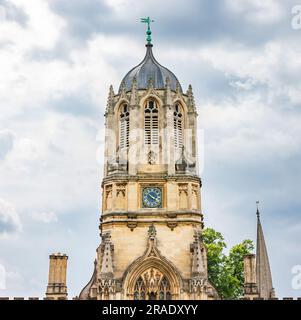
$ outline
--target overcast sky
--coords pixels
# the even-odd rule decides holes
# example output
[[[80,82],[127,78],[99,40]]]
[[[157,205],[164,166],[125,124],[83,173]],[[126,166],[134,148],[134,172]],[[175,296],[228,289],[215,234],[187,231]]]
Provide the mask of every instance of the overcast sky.
[[[99,243],[100,186],[102,175],[103,129],[106,100],[110,83],[117,90],[121,80],[127,71],[142,60],[145,53],[145,26],[139,22],[140,17],[151,16],[155,21],[153,28],[154,54],[158,61],[176,74],[185,91],[192,84],[198,108],[199,127],[204,133],[204,144],[199,147],[200,159],[204,160],[202,199],[206,225],[223,233],[230,247],[246,238],[256,239],[256,200],[260,201],[261,216],[271,263],[274,285],[278,296],[301,296],[301,292],[292,288],[292,266],[301,264],[301,196],[301,151],[301,30],[292,29],[292,8],[297,0],[189,0],[185,1],[81,0],[0,0],[0,265],[6,269],[6,289],[0,289],[0,296],[44,296],[48,279],[48,255],[56,251],[69,254],[68,276],[69,297],[77,296],[91,276],[96,247]]]

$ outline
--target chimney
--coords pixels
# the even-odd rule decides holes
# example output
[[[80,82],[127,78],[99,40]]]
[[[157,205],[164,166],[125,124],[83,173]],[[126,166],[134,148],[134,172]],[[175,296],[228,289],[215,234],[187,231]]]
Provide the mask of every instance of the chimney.
[[[46,294],[46,298],[52,298],[55,300],[67,299],[66,272],[67,274],[67,263],[68,257],[66,254],[56,253],[58,254],[53,254],[49,256],[49,277],[47,289]]]
[[[255,256],[254,254],[250,254],[245,256],[244,257],[244,297],[246,298],[253,299],[258,297],[258,289],[256,281],[256,261]]]

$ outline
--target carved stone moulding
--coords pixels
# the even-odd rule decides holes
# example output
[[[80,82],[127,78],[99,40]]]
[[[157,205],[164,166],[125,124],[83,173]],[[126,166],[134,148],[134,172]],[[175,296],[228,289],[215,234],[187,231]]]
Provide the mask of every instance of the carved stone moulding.
[[[128,221],[127,223],[127,227],[131,229],[132,232],[137,226],[138,224],[138,222],[134,221]]]
[[[173,232],[174,228],[176,228],[178,224],[176,224],[178,223],[173,221],[169,221],[168,220],[167,225]]]

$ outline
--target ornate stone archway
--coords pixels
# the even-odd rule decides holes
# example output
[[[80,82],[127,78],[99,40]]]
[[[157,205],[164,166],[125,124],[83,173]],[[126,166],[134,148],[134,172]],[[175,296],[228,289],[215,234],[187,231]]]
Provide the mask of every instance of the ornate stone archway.
[[[156,232],[154,226],[150,226],[149,231],[148,247],[144,255],[134,261],[127,269],[124,274],[122,287],[124,295],[124,299],[133,300],[133,299],[142,300],[175,300],[180,299],[180,294],[182,286],[182,279],[176,267],[167,259],[161,255],[156,245]]]

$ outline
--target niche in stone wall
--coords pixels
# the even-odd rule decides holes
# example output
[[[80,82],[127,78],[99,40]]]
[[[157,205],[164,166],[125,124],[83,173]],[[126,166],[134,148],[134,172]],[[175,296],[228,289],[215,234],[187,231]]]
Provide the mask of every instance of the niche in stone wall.
[[[178,183],[179,200],[179,209],[187,209],[188,207],[188,184],[186,183],[180,183],[179,185]]]
[[[118,209],[125,210],[126,208],[126,183],[117,183],[116,186],[116,208]]]
[[[199,186],[196,184],[192,184],[192,200],[191,198],[192,205],[192,209],[198,209],[199,192]]]
[[[105,188],[105,209],[107,210],[111,210],[112,208],[112,185],[110,184],[111,185],[106,185]]]

